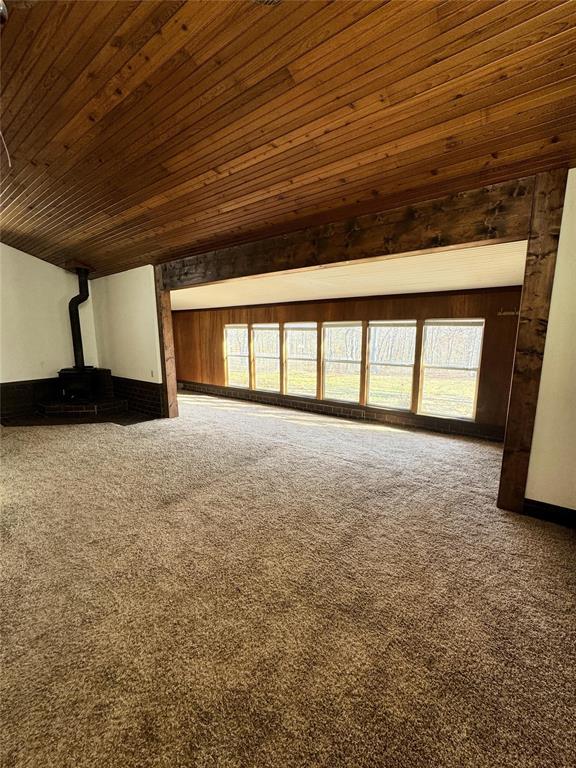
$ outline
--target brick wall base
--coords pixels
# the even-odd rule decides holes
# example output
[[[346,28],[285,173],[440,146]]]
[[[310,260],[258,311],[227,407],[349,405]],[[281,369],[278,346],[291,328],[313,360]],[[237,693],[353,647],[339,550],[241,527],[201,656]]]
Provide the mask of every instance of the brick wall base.
[[[115,397],[128,401],[128,406],[129,410],[159,418],[163,417],[165,409],[164,406],[164,393],[163,386],[157,383],[141,381],[123,377],[113,376],[114,393]]]
[[[495,441],[503,441],[504,431],[503,427],[459,420],[431,417],[407,412],[393,411],[351,404],[278,394],[278,393],[258,391],[185,381],[177,381],[180,390],[245,400],[345,418],[427,430],[458,435],[478,437]]]
[[[45,379],[0,383],[0,418],[2,422],[9,422],[13,420],[33,418],[39,414],[39,404],[57,400],[59,392],[59,377]],[[165,411],[164,404],[164,391],[161,384],[141,381],[121,377],[113,376],[114,397],[118,400],[127,401],[128,409],[133,412],[157,418],[163,417]]]
[[[58,396],[59,382],[58,376],[53,378],[1,383],[0,388],[0,415],[3,420],[28,418],[36,415],[38,402],[54,400]]]

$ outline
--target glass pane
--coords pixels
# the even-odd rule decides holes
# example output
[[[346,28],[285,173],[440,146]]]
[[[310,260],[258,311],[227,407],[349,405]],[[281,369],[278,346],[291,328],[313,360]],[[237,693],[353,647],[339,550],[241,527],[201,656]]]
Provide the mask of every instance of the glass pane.
[[[316,361],[300,360],[286,360],[286,390],[287,394],[303,396],[316,397],[317,368]]]
[[[230,355],[248,355],[248,330],[247,326],[225,326],[225,331],[226,353]]]
[[[388,408],[407,409],[411,408],[413,374],[413,366],[389,366],[372,364],[370,367],[369,376],[368,404]]]
[[[370,325],[369,332],[369,359],[371,363],[391,363],[413,365],[415,354],[416,324],[400,324],[398,325]]]
[[[425,324],[423,361],[425,365],[442,367],[479,368],[483,331],[483,325],[445,324]]]
[[[361,362],[362,335],[362,325],[338,326],[324,325],[324,360],[340,360]]]
[[[311,329],[297,328],[285,328],[285,350],[287,358],[304,358],[310,360],[316,360],[317,338],[317,333],[315,328]]]
[[[279,359],[267,358],[254,358],[254,388],[260,390],[280,391],[280,364]]]
[[[232,357],[227,358],[227,386],[249,387],[249,357]]]
[[[422,384],[420,412],[425,414],[459,418],[475,418],[475,399],[477,371],[469,371],[431,368],[423,368],[422,373]]]
[[[324,398],[329,399],[356,402],[359,402],[360,380],[360,363],[337,363],[326,361],[324,364]]]
[[[263,356],[279,357],[279,328],[277,324],[272,325],[263,325],[253,326],[253,353],[254,357]]]

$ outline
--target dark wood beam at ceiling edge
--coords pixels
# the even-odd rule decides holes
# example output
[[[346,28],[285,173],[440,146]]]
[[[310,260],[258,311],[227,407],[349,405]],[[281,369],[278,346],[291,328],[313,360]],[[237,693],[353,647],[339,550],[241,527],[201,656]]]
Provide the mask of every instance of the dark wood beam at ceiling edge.
[[[545,344],[567,178],[567,168],[539,173],[535,178],[524,281],[519,314],[519,322],[514,365],[505,436],[498,502],[500,508],[520,512],[523,508]]]
[[[534,177],[525,177],[419,203],[307,229],[250,243],[228,247],[178,259],[161,265],[163,289],[170,290],[247,276],[396,254],[426,251],[432,249],[525,239],[529,226]]]

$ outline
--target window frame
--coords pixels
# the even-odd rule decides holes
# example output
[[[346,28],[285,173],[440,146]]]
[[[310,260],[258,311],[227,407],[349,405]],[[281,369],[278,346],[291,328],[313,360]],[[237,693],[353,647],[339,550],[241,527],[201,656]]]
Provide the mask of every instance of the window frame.
[[[337,403],[374,410],[410,414],[424,418],[469,422],[476,422],[486,327],[486,317],[452,317],[452,318],[349,320],[332,321],[312,320],[264,322],[225,323],[223,339],[225,387],[275,394],[282,396]],[[427,412],[422,409],[426,369],[445,371],[475,371],[474,395],[472,406],[472,416]],[[482,333],[477,366],[425,365],[426,336],[427,329],[434,326],[474,326],[482,328]],[[370,403],[370,386],[371,368],[375,366],[412,368],[410,405],[404,408]],[[404,363],[373,363],[370,358],[371,332],[376,327],[407,327],[415,328],[414,359],[411,366]],[[358,365],[359,379],[358,399],[346,400],[326,396],[326,363]],[[326,336],[329,328],[357,328],[361,334],[360,357],[356,359],[326,358]],[[316,392],[308,394],[289,392],[287,386],[288,365],[292,360],[316,365]],[[316,334],[316,357],[312,358],[296,356],[288,357],[287,348],[287,333],[299,327]],[[261,359],[277,360],[279,370],[279,387],[274,389],[256,388],[256,375],[257,361]],[[274,330],[278,335],[278,355],[254,354],[254,333],[260,329]],[[247,333],[248,354],[227,353],[227,329],[244,329]],[[229,358],[245,359],[248,369],[248,385],[230,383]]]
[[[284,394],[283,388],[281,334],[281,323],[278,321],[267,323],[249,323],[250,357],[251,382],[250,389],[259,392],[268,392],[278,394]],[[256,363],[257,359],[266,359],[277,360],[278,364],[278,372],[279,381],[277,389],[264,388],[256,386]],[[254,348],[254,332],[261,329],[275,329],[278,335],[278,356],[274,355],[256,354]]]
[[[318,387],[319,383],[318,364],[319,353],[318,340],[318,329],[320,324],[316,321],[290,321],[282,323],[283,333],[282,337],[283,345],[283,370],[282,393],[290,397],[303,397],[309,399],[318,399]],[[309,394],[295,393],[288,391],[288,368],[291,361],[307,362],[313,364],[315,368],[315,386],[313,394]],[[290,330],[304,330],[315,336],[315,354],[314,358],[289,356],[288,352],[287,335]]]
[[[368,321],[366,346],[367,344],[365,369],[366,383],[366,407],[389,411],[397,411],[403,413],[408,413],[413,412],[414,404],[414,395],[416,363],[418,356],[418,319],[407,319],[405,320],[380,320]],[[370,370],[372,365],[392,367],[411,368],[410,403],[406,408],[398,407],[393,407],[372,403],[370,401]],[[403,363],[372,363],[370,357],[371,329],[375,327],[408,327],[414,328],[414,357],[411,365]]]
[[[224,356],[225,386],[243,389],[251,389],[251,360],[250,337],[250,323],[226,323],[224,326],[224,336],[223,340]],[[240,329],[246,329],[247,333],[247,339],[248,351],[246,355],[240,354],[229,354],[227,342],[227,330],[231,328]],[[246,359],[248,364],[248,383],[246,386],[238,384],[229,384],[229,373],[228,358],[235,358]]]
[[[482,366],[482,358],[484,346],[486,318],[430,318],[423,321],[419,371],[418,397],[416,414],[425,417],[472,422],[476,422],[479,385]],[[422,411],[422,402],[426,368],[437,370],[476,371],[472,412],[472,416],[448,415]],[[463,326],[482,327],[482,333],[478,361],[478,365],[474,367],[425,365],[426,330],[427,326]]]
[[[365,364],[364,366],[366,344],[365,321],[360,320],[356,321],[327,321],[321,323],[322,340],[320,353],[321,355],[321,399],[330,402],[344,403],[352,405],[360,405],[365,406],[363,402],[364,398],[365,380],[364,376]],[[354,364],[359,366],[359,375],[358,400],[344,400],[336,398],[326,397],[326,362],[332,363],[349,364]],[[333,327],[355,327],[360,329],[361,333],[360,360],[332,359],[326,359],[326,329]]]

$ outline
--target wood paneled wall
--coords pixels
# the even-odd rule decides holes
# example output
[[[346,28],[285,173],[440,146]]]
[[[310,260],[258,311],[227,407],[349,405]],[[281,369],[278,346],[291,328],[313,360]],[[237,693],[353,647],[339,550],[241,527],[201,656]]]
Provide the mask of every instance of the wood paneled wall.
[[[224,386],[225,382],[223,343],[224,325],[231,323],[247,323],[308,321],[325,322],[332,321],[452,318],[485,318],[485,327],[476,419],[478,423],[501,427],[505,426],[518,320],[516,313],[520,303],[521,287],[468,291],[376,297],[202,310],[173,311],[173,318],[177,380]]]

